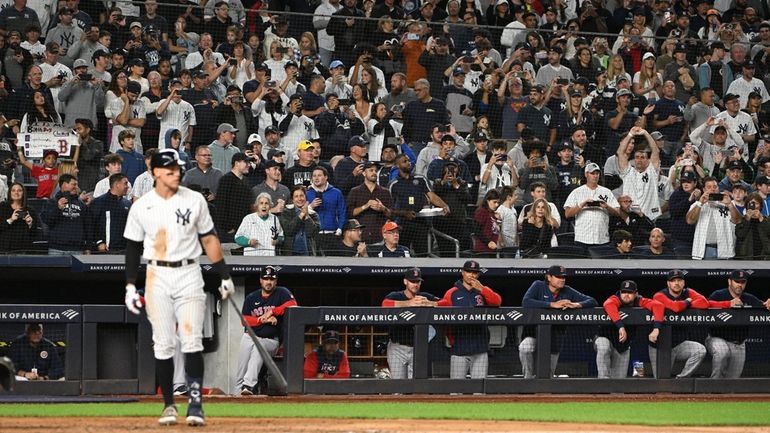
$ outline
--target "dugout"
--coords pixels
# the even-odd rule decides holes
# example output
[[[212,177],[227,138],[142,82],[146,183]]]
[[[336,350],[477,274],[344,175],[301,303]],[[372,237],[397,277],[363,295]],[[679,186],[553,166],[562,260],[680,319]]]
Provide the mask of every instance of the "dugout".
[[[92,342],[105,351],[83,357],[81,363],[90,369],[81,376],[89,393],[114,392],[155,393],[150,380],[129,386],[127,381],[138,380],[125,375],[139,368],[139,360],[121,355],[133,350],[148,359],[147,377],[154,378],[149,334],[141,344],[135,317],[126,314],[123,306],[124,280],[123,256],[92,255],[67,257],[29,256],[0,256],[0,265],[4,275],[0,299],[1,304],[73,304],[103,308],[111,313],[86,316],[95,318],[80,334],[85,342]],[[440,296],[457,280],[464,259],[355,259],[304,257],[252,257],[235,256],[226,258],[237,285],[236,301],[240,306],[245,293],[257,288],[259,271],[267,264],[279,267],[279,283],[291,288],[301,306],[344,306],[367,307],[378,306],[387,292],[402,289],[403,272],[410,266],[421,266],[425,280],[423,289]],[[525,291],[533,280],[541,279],[548,266],[559,263],[567,267],[569,284],[602,302],[625,279],[635,279],[643,295],[649,296],[665,286],[665,273],[672,268],[686,269],[687,285],[707,296],[713,290],[724,287],[729,273],[738,267],[751,273],[747,290],[763,299],[770,297],[770,268],[762,261],[645,261],[570,259],[479,259],[483,269],[481,280],[502,295],[504,307],[518,307]],[[237,366],[237,349],[242,333],[241,325],[226,305],[215,303],[212,313],[215,317],[215,335],[206,348],[217,349],[206,354],[206,384],[232,393],[234,372]],[[363,348],[352,361],[365,373],[371,364],[379,365],[383,358],[382,345],[387,342],[386,330],[368,325],[360,325],[369,327],[352,332]],[[577,331],[576,340],[583,343],[565,348],[560,364],[572,368],[566,372],[572,377],[586,377],[594,373],[590,366],[589,332]],[[502,347],[495,347],[490,362],[490,375],[506,377],[516,373],[514,346],[515,332],[508,331]],[[201,263],[208,292],[215,293],[218,279],[204,258]],[[438,343],[429,346],[430,356],[446,356],[446,348]],[[551,392],[560,389],[550,381],[537,392]],[[313,333],[309,331],[303,346],[306,351],[312,346]],[[431,372],[445,368],[441,361],[430,365]],[[757,336],[756,344],[765,344],[768,338]],[[758,376],[770,377],[770,371],[757,371]],[[93,369],[106,362],[107,369]],[[701,390],[713,384],[699,384]],[[149,328],[143,317],[140,322]],[[638,357],[646,361],[642,352]]]

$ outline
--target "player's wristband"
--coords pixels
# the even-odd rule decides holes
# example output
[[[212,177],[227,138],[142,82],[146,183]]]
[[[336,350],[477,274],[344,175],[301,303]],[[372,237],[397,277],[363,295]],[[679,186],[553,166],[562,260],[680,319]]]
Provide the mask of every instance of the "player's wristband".
[[[226,265],[225,261],[223,259],[219,261],[212,264],[213,267],[220,276],[221,279],[226,279],[230,278],[229,272]]]

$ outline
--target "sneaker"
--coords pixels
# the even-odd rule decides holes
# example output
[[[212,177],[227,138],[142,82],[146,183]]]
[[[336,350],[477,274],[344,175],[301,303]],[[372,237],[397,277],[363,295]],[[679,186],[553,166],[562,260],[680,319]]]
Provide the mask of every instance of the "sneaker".
[[[188,391],[187,386],[183,384],[175,387],[173,393],[176,396],[187,395]]]
[[[188,406],[186,421],[189,426],[205,426],[204,413],[201,405],[194,405],[192,404]]]
[[[254,392],[252,387],[245,385],[242,386],[240,394],[243,396],[250,396],[254,395]]]
[[[171,405],[166,407],[165,407],[158,421],[160,425],[166,426],[175,425],[177,422],[178,411],[175,405]]]

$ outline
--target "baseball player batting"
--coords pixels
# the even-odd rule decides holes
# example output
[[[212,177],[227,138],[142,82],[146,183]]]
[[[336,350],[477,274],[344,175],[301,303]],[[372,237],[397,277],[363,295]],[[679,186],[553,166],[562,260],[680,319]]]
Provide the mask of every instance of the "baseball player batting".
[[[141,255],[147,260],[144,300],[148,319],[152,326],[157,379],[164,397],[164,408],[158,423],[162,425],[174,425],[177,421],[178,412],[173,400],[173,358],[178,333],[185,359],[188,393],[187,425],[205,426],[201,394],[204,373],[202,336],[205,305],[204,283],[198,261],[203,249],[222,279],[220,291],[225,300],[234,293],[234,285],[224,262],[219,241],[204,196],[180,185],[183,163],[174,149],[163,149],[153,156],[150,164],[156,187],[134,203],[130,210],[124,233],[127,243],[126,256],[126,285],[125,304],[132,313],[139,314],[142,302],[135,286]]]

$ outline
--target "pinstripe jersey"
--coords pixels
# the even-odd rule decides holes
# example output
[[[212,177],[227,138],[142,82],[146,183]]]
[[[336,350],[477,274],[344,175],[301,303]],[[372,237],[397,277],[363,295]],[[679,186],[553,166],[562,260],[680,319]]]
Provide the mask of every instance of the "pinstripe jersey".
[[[275,256],[275,247],[272,243],[274,231],[277,236],[283,236],[283,230],[279,221],[275,215],[268,214],[266,218],[262,218],[256,213],[251,213],[244,217],[235,235],[236,239],[240,237],[245,237],[249,239],[257,239],[258,243],[255,247],[245,247],[243,256]]]
[[[180,261],[186,259],[197,259],[203,252],[198,238],[215,230],[205,199],[201,194],[180,185],[177,192],[168,199],[161,198],[153,189],[135,202],[131,208],[123,237],[133,241],[143,242],[144,250],[143,257],[148,260]]]
[[[195,115],[195,111],[193,107],[189,102],[182,100],[177,104],[172,99],[162,115],[155,115],[160,121],[160,129],[158,145],[159,150],[165,148],[166,144],[164,138],[167,130],[172,129],[178,129],[181,134],[181,142],[184,143],[187,135],[189,126],[194,126],[197,124]],[[159,106],[165,99],[158,102]]]

